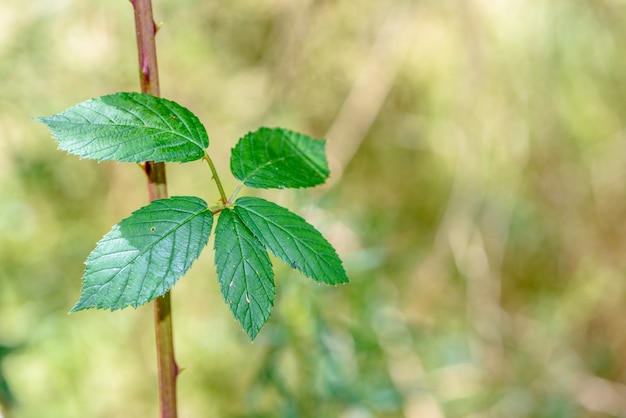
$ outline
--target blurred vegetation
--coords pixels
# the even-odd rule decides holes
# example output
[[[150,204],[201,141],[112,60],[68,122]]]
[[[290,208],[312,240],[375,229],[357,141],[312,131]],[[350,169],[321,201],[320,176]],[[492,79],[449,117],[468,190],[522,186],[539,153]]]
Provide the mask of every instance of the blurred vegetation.
[[[285,269],[277,277],[277,302],[271,320],[252,345],[232,318],[219,293],[209,251],[176,286],[173,297],[177,358],[180,364],[179,395],[180,417],[626,417],[626,280],[626,223],[621,221],[626,211],[626,53],[626,2],[615,0],[454,1],[386,0],[371,1],[291,0],[228,1],[154,0],[155,17],[165,23],[157,36],[162,94],[192,109],[208,127],[213,157],[222,173],[227,170],[229,153],[237,138],[260,125],[282,126],[327,139],[333,179],[326,186],[311,191],[271,193],[304,214],[337,246],[353,282],[343,287],[323,287]],[[30,118],[56,113],[86,98],[139,88],[132,11],[127,1],[34,0],[0,2],[0,342],[0,401],[6,417],[141,417],[158,416],[151,306],[117,312],[92,311],[67,316],[79,294],[83,260],[110,226],[147,202],[144,179],[134,165],[82,161],[58,151],[45,128]],[[209,201],[219,199],[203,165],[168,165],[170,194],[200,194]]]

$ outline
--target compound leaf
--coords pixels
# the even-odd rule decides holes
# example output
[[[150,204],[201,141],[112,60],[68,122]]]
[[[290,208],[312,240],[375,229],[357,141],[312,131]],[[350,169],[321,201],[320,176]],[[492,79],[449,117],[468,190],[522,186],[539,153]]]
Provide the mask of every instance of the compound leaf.
[[[161,162],[187,162],[202,158],[209,142],[205,128],[194,114],[187,109],[172,101],[145,94],[135,93],[117,93],[88,100],[74,106],[59,114],[35,119],[46,124],[59,144],[59,148],[75,155],[100,161],[111,160],[122,162],[141,162],[151,160]]]
[[[274,302],[275,291],[272,267],[266,249],[231,209],[224,209],[220,214],[215,233],[215,261],[221,292],[232,313],[253,341],[259,331],[269,318]]]
[[[252,197],[242,197],[237,200],[234,210],[249,230],[277,257],[292,267],[299,270],[308,277],[320,282],[331,284],[347,283],[348,279],[340,259],[331,244],[322,236],[320,232],[302,218],[294,214],[285,208],[260,198]]]
[[[96,247],[87,258],[81,297],[77,304],[73,307],[72,312],[94,307],[115,310],[129,306],[138,307],[166,293],[191,266],[207,243],[213,223],[213,215],[203,200],[195,197],[180,197],[156,200],[136,211],[129,217],[119,223],[97,243]]]
[[[325,140],[318,140],[296,132],[280,128],[261,128],[242,137],[232,151],[231,158],[231,171],[235,177],[249,187],[258,188],[292,188],[311,187],[324,183],[328,177],[329,171],[325,153]]]

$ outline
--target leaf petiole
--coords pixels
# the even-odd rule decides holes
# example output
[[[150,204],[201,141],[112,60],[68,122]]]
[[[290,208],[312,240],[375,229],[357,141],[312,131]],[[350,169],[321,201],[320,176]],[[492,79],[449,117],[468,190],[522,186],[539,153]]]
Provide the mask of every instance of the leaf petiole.
[[[212,160],[206,151],[205,151],[203,159],[207,162],[210,168],[212,173],[212,177],[216,184],[218,188],[220,194],[221,200],[224,205],[228,205],[228,201],[220,179]]]
[[[235,188],[235,189],[232,194],[230,198],[229,197],[229,202],[234,202],[235,199],[239,192],[243,186],[245,184],[241,183]]]

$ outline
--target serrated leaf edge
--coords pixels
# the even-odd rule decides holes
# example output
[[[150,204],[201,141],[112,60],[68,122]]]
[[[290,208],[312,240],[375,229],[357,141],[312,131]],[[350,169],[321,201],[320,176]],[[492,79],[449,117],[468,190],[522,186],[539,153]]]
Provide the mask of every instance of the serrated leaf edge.
[[[251,199],[256,199],[274,204],[300,220],[310,227],[326,243],[333,254],[339,260],[343,275],[337,282],[333,283],[316,278],[304,271],[297,265],[294,267],[292,260],[284,260],[281,255],[276,253],[271,247],[265,244],[266,237],[262,236],[260,237],[250,228],[248,228],[271,253],[290,267],[296,269],[309,278],[317,282],[333,285],[348,283],[349,281],[340,259],[335,249],[319,230],[309,223],[303,218],[284,207],[257,197]],[[257,212],[253,212],[267,223],[282,231],[287,235],[292,237],[297,236],[279,224],[272,222]],[[312,254],[317,252],[304,240],[298,240],[298,242],[308,248]],[[286,254],[287,252],[284,245],[279,239],[273,239],[281,248]],[[310,257],[306,257],[302,252],[298,246],[296,246],[301,257],[310,261]],[[319,256],[315,258],[319,267],[323,258]],[[242,209],[252,211],[243,204]],[[327,263],[328,269],[334,270],[334,268]],[[247,199],[251,197],[243,197],[236,200]],[[235,210],[237,206],[237,202],[235,202]],[[245,225],[245,220],[240,217],[244,223]],[[326,268],[321,268],[325,270]]]
[[[134,212],[128,217],[113,226],[109,232],[96,244],[96,248],[91,252],[84,263],[87,267],[82,277],[83,283],[81,290],[81,296],[78,301],[70,311],[72,313],[91,308],[102,309],[108,309],[112,311],[123,309],[129,306],[136,308],[142,306],[163,295],[177,283],[180,278],[184,275],[199,256],[200,252],[191,262],[188,268],[181,273],[178,277],[174,279],[171,286],[161,293],[152,293],[146,302],[140,303],[131,303],[125,306],[112,308],[104,306],[100,306],[93,304],[86,306],[87,301],[83,301],[83,295],[85,288],[85,278],[89,266],[89,262],[93,254],[102,240],[112,232],[115,228],[119,228],[120,224],[125,221],[132,218],[134,214],[154,203],[160,200],[169,200],[168,199],[160,199],[153,201],[148,205],[141,208]],[[208,207],[203,210],[186,219],[184,222],[178,225],[173,229],[169,231],[167,235],[162,236],[151,244],[149,248],[139,251],[137,255],[130,260],[124,267],[120,268],[111,278],[108,282],[111,282],[119,274],[134,264],[139,257],[151,251],[164,239],[174,233],[180,228],[200,215],[210,211]],[[115,305],[124,294],[120,293],[115,301],[109,305]],[[211,230],[207,237],[207,242],[202,247],[206,247]],[[96,296],[96,294],[89,296],[88,300]],[[187,246],[187,251],[190,249]],[[125,283],[127,285],[128,279]]]

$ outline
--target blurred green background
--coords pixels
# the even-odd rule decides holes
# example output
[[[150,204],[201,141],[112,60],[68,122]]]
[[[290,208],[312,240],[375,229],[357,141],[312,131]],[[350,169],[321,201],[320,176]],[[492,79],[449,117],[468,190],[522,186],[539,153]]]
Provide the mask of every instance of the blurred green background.
[[[626,417],[626,222],[626,114],[626,2],[618,0],[479,0],[475,2],[419,0],[266,0],[248,1],[154,0],[155,19],[164,24],[157,38],[162,95],[190,108],[206,125],[211,141],[210,150],[229,191],[237,185],[228,174],[230,149],[239,137],[261,125],[285,127],[327,139],[332,173],[328,185],[308,191],[261,192],[302,214],[333,243],[344,260],[352,283],[338,287],[319,286],[277,263],[277,303],[269,322],[252,345],[221,299],[209,250],[174,288],[173,301],[177,358],[183,371],[179,379],[180,417]],[[5,417],[157,417],[158,411],[151,306],[114,312],[94,311],[67,314],[79,296],[84,259],[111,226],[147,202],[144,177],[136,165],[83,161],[59,151],[44,126],[30,118],[53,114],[90,97],[139,89],[132,9],[128,1],[1,0],[0,11],[0,405]],[[211,202],[219,200],[207,167],[200,162],[167,166],[170,195],[199,195]]]

